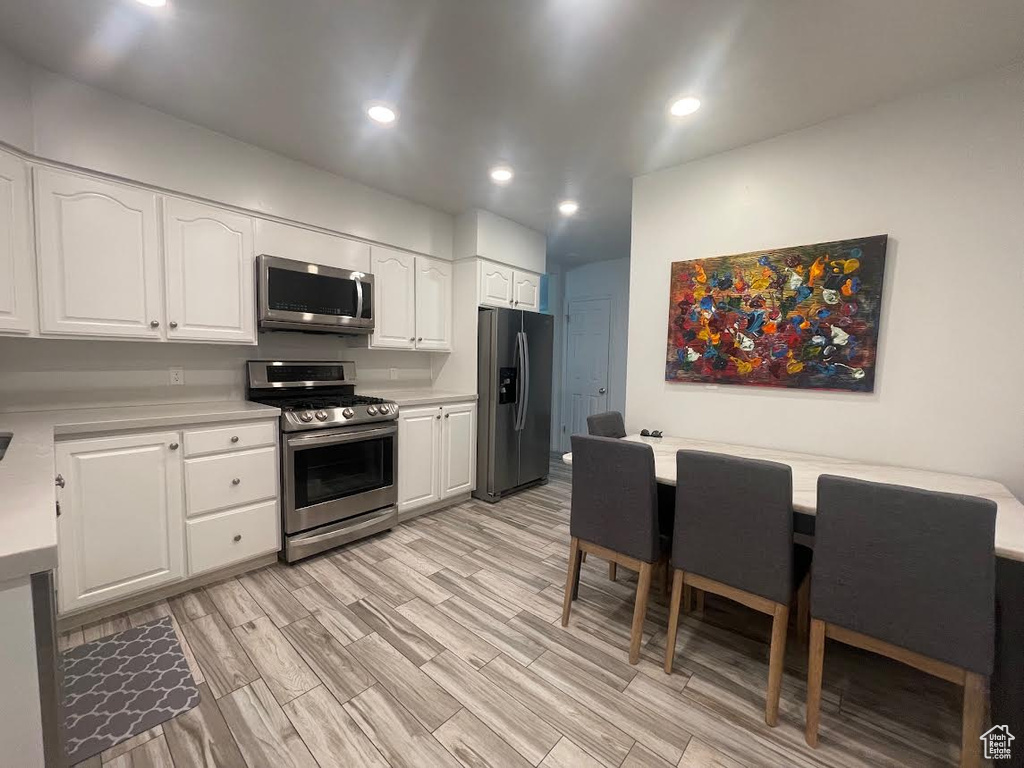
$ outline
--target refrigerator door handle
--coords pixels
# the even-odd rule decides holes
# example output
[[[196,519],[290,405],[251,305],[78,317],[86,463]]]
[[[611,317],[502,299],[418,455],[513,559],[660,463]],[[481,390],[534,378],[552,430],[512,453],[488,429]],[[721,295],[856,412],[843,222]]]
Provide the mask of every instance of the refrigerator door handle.
[[[524,368],[521,375],[524,381],[523,386],[523,398],[519,429],[521,431],[525,429],[530,395],[530,359],[528,337],[525,332],[521,332],[524,364]]]
[[[520,431],[523,411],[524,407],[524,385],[523,381],[524,377],[524,363],[522,343],[523,335],[521,331],[516,333],[515,356],[516,369],[517,373],[516,392],[516,402],[514,416],[514,431]]]

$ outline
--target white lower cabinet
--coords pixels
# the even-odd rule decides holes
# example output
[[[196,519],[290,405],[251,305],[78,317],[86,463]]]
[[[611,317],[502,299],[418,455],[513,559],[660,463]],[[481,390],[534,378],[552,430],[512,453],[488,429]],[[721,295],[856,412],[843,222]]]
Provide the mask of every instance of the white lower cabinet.
[[[472,491],[475,486],[476,406],[475,401],[439,406],[428,406],[404,409],[399,412],[399,497],[398,508],[400,516],[434,503]]]
[[[58,559],[59,609],[62,615],[124,598],[279,550],[278,446],[250,447],[268,441],[271,430],[276,437],[276,420],[263,419],[210,428],[182,426],[179,430],[68,440],[56,444],[56,470],[65,486],[58,488]],[[200,450],[208,455],[189,458]]]
[[[71,441],[56,445],[56,469],[66,485],[60,495],[61,514],[58,520],[59,608],[63,613],[122,598],[184,577],[182,466],[178,432],[157,433]]]

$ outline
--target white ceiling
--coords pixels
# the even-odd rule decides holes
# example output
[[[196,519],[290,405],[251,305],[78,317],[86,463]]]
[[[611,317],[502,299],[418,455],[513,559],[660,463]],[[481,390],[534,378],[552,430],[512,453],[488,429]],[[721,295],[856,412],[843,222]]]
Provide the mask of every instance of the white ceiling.
[[[0,5],[0,40],[30,61],[242,140],[451,213],[480,206],[549,233],[549,256],[575,262],[628,255],[631,177],[786,132],[899,95],[1010,63],[1024,54],[1024,3],[1019,0],[258,0],[168,0],[168,7],[154,11],[131,0],[4,0]],[[398,125],[385,131],[367,122],[361,106],[373,98],[396,102],[401,114]],[[667,120],[665,108],[671,96],[697,93],[705,106],[689,119]],[[498,159],[514,165],[517,177],[504,189],[489,182],[486,169]],[[554,205],[565,196],[580,200],[580,213],[570,221],[559,218]]]

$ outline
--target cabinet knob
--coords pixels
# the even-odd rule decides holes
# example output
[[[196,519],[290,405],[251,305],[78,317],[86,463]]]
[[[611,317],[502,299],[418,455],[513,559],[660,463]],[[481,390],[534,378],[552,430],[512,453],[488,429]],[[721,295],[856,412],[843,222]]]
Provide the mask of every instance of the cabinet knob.
[[[232,485],[236,486],[240,484],[241,480],[242,479],[235,477],[232,481]]]
[[[55,479],[55,485],[63,489],[66,484],[65,480],[61,474],[58,474]]]
[[[240,534],[236,534],[233,538],[233,542],[237,542],[241,541],[242,537]]]
[[[231,443],[236,443],[239,441],[239,437],[236,435],[237,436],[232,436],[230,440]]]
[[[152,320],[150,323],[150,327],[153,328],[158,328],[160,324],[158,320]]]
[[[423,338],[422,337],[418,337],[417,340],[418,342],[422,342],[423,340]]]
[[[518,306],[519,302],[517,299],[514,303],[514,306]]]
[[[445,414],[445,417],[446,419],[450,417],[450,414]]]
[[[172,450],[177,450],[179,447],[179,443],[175,442],[173,442],[169,444],[169,448]]]
[[[439,413],[436,417],[437,420],[440,420],[441,419],[441,415]]]
[[[178,323],[175,321],[170,321],[169,325],[171,329],[175,329],[178,327]]]
[[[415,337],[410,337],[409,340],[410,342],[414,342],[415,341]]]

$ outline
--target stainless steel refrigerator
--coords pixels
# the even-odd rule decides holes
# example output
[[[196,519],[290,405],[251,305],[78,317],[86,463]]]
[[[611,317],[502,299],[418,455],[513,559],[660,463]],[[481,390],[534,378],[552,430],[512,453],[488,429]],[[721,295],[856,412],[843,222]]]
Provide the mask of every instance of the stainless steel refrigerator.
[[[477,449],[477,486],[473,496],[494,503],[512,492],[547,480],[549,470],[553,333],[553,316],[511,309],[479,309],[478,366],[479,422]]]

